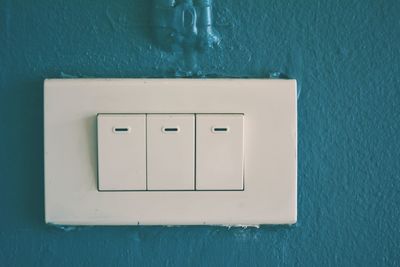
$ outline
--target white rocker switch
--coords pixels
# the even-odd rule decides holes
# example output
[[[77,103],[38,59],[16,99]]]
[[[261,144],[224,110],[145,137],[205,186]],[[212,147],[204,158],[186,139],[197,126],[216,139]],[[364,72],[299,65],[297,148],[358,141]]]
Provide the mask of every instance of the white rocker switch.
[[[124,114],[98,114],[97,118],[98,152],[98,191],[107,191],[146,190],[146,115],[142,114],[122,115]]]
[[[196,117],[196,190],[244,190],[243,177],[244,166],[243,145],[243,114],[198,114]]]
[[[194,190],[194,175],[195,163],[194,159],[195,135],[195,121],[194,114],[147,114],[147,174],[148,190]]]

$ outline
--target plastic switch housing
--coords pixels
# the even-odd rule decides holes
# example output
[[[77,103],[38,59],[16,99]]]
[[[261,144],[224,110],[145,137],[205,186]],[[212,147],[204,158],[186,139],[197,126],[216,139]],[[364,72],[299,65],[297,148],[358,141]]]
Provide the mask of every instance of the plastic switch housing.
[[[248,225],[273,224],[294,224],[297,219],[297,92],[295,80],[266,79],[47,79],[44,84],[44,131],[45,221],[50,224],[69,225]]]

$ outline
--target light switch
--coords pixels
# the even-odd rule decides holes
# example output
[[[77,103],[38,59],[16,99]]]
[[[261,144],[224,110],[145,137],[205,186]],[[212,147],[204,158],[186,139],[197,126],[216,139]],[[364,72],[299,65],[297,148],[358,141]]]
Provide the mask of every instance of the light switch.
[[[98,114],[97,118],[98,134],[98,190],[146,190],[146,115],[142,114],[123,115],[113,114]]]
[[[46,79],[43,90],[44,128],[44,177],[45,221],[52,225],[222,225],[227,226],[277,224],[294,224],[297,219],[297,96],[296,81],[286,79]]]
[[[243,114],[198,114],[196,118],[196,190],[243,190],[243,167],[244,163],[243,150]]]
[[[165,115],[149,114],[147,117],[147,142],[148,190],[194,190],[194,146],[195,134],[194,132],[195,124],[194,114],[177,114]]]

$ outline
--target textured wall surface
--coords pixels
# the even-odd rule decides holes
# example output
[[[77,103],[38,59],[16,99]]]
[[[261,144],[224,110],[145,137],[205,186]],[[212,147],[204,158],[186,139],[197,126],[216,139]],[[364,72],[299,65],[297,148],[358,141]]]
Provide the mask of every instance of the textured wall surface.
[[[400,266],[400,68],[400,2],[396,0],[302,0],[282,0],[216,1],[214,9],[216,27],[221,35],[221,46],[198,57],[199,68],[204,75],[246,77],[267,77],[270,72],[279,71],[297,79],[301,88],[299,99],[299,216],[297,225],[292,227],[277,226],[245,229],[216,227],[104,227],[58,229],[44,224],[43,173],[43,79],[47,77],[154,77],[182,75],[181,55],[162,52],[154,42],[151,32],[152,1],[146,0],[0,0],[0,265],[5,266],[143,266],[239,266]]]

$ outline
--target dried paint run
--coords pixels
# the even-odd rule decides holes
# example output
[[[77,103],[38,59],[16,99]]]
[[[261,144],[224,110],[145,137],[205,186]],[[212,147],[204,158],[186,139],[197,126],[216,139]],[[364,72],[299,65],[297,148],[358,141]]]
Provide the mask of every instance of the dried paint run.
[[[153,17],[154,19],[154,27],[155,39],[160,47],[166,51],[180,54],[184,61],[183,72],[191,74],[196,73],[198,69],[197,58],[197,54],[216,46],[220,43],[220,38],[218,32],[213,28],[212,19],[212,0],[171,0],[167,1],[163,0],[155,0]]]

